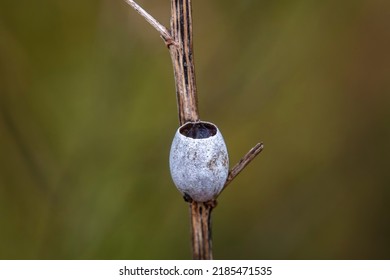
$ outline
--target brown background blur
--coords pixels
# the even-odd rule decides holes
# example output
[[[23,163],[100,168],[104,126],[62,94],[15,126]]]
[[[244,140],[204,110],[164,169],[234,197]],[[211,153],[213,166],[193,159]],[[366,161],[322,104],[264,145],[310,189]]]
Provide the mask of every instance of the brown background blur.
[[[390,259],[390,147],[390,0],[360,0],[330,1],[194,0],[194,45],[201,119],[215,122],[225,136],[232,166],[258,141],[265,142],[265,150],[223,193],[213,214],[214,257],[218,259]],[[157,32],[121,0],[104,0],[62,1],[56,0],[14,1],[0,0],[0,259],[191,259],[188,208],[171,181],[168,166],[170,144],[178,124],[173,76],[169,54]],[[145,0],[139,3],[163,23],[169,25],[169,0]]]

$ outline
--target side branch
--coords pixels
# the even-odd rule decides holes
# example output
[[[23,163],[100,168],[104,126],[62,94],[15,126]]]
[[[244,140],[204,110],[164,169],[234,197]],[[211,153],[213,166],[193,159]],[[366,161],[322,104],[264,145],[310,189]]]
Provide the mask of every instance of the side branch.
[[[160,23],[147,12],[133,0],[123,0],[129,5],[143,17],[149,23],[158,31],[163,39],[166,43],[167,45],[175,43],[174,42],[173,38],[167,28]]]
[[[264,147],[263,143],[258,143],[229,171],[228,177],[225,183],[223,190],[227,187],[244,168],[262,151]]]

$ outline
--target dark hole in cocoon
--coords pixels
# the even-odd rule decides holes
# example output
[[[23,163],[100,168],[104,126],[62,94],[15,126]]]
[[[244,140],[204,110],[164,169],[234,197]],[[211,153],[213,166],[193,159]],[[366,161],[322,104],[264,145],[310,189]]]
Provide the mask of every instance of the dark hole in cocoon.
[[[188,137],[195,139],[204,139],[216,135],[217,131],[217,128],[213,125],[209,123],[202,122],[198,122],[194,123],[191,122],[184,125],[184,126],[180,128],[180,133],[185,136]]]

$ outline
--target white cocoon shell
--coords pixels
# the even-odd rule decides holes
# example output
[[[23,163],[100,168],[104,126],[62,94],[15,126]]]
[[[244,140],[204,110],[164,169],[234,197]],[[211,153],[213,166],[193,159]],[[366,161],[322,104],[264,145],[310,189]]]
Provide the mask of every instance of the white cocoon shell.
[[[197,123],[187,123],[178,129],[174,137],[170,152],[169,162],[171,175],[175,185],[184,196],[190,196],[194,201],[203,202],[209,201],[216,197],[221,191],[227,179],[229,166],[228,152],[223,138],[219,130],[214,124],[206,122],[201,123],[213,128],[215,134],[206,138],[196,139],[184,135],[180,132],[182,127]]]

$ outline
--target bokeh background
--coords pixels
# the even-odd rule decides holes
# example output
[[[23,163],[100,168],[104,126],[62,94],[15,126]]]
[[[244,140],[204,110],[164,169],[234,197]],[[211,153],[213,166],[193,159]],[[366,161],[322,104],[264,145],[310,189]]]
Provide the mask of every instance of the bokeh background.
[[[390,147],[390,2],[386,0],[359,0],[329,1],[194,0],[194,45],[201,118],[216,123],[226,139],[232,166],[258,141],[265,142],[265,150],[223,193],[213,214],[213,234],[214,256],[218,259],[390,259]],[[0,0],[0,259],[191,259],[189,209],[171,182],[168,166],[170,144],[178,124],[173,76],[169,54],[158,34],[137,14],[121,0],[62,1],[58,0],[20,1]],[[169,21],[169,0],[145,0],[139,2],[166,26]]]

